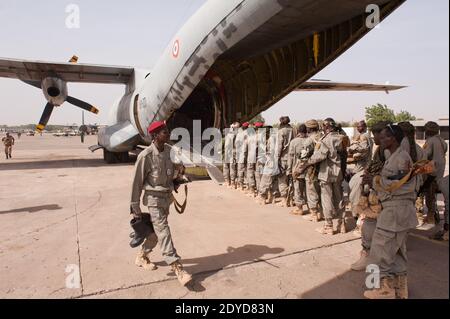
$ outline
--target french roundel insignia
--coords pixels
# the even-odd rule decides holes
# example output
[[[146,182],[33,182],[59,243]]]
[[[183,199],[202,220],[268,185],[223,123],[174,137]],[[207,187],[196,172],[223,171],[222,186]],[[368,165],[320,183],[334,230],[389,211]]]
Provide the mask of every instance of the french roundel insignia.
[[[175,59],[176,58],[179,56],[180,50],[180,43],[178,39],[174,42],[174,44],[172,50],[172,55]]]

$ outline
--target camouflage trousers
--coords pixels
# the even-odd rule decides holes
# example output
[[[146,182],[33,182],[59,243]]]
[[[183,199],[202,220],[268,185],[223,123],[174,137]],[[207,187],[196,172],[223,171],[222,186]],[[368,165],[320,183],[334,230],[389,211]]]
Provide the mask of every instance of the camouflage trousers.
[[[237,164],[235,163],[224,163],[223,166],[223,174],[224,178],[227,183],[231,183],[235,181],[237,176]]]
[[[449,177],[447,174],[447,176],[437,181],[438,186],[444,197],[444,202],[445,206],[444,213],[444,222],[445,224],[449,224]]]
[[[380,277],[391,277],[401,275],[406,275],[407,271],[407,255],[406,244],[408,233],[407,231],[394,232],[376,228],[372,239],[369,258],[372,264],[378,265],[380,272]]]
[[[375,219],[369,218],[365,218],[362,225],[361,229],[361,233],[362,247],[366,252],[369,252],[371,248],[372,239],[376,228],[377,220]]]
[[[355,209],[358,204],[361,197],[362,190],[363,184],[362,186],[364,171],[360,171],[355,174],[351,179],[349,183],[350,192],[349,195],[349,199],[351,204],[353,217],[357,217],[357,215],[355,211]]]
[[[259,186],[259,195],[265,198],[267,197],[268,193],[275,194],[277,191],[275,182],[276,176],[271,175],[267,174],[262,174],[261,179]]]
[[[321,193],[321,201],[323,212],[325,219],[329,220],[335,217],[339,219],[342,218],[343,212],[344,212],[343,199],[342,178],[338,178],[337,182],[330,182],[320,181]]]
[[[237,180],[240,186],[241,185],[245,185],[246,180],[246,176],[247,164],[245,163],[238,163],[237,166]]]
[[[282,171],[278,176],[278,187],[280,194],[281,197],[287,197],[288,185],[288,179],[286,173],[287,168],[288,164],[287,160],[281,160],[280,162],[280,166]]]
[[[259,193],[262,177],[263,176],[264,164],[259,162],[258,162],[254,165],[256,165],[255,169],[255,173],[256,187]]]
[[[5,146],[5,154],[10,156],[12,153],[12,146]]]
[[[427,208],[429,214],[435,214],[437,213],[437,209],[436,194],[438,186],[436,181],[436,177],[432,176],[429,176],[424,185],[425,193],[425,201]]]
[[[169,205],[163,205],[156,207],[149,206],[149,211],[154,230],[154,231],[144,242],[141,248],[141,252],[145,255],[147,255],[153,251],[159,241],[160,249],[165,261],[169,265],[181,259],[180,258],[174,246],[168,221],[169,209]],[[169,200],[166,201],[169,203]]]
[[[306,194],[306,182],[304,178],[300,179],[294,179],[293,183],[294,189],[294,191],[293,202],[296,206],[301,208],[304,204],[306,204],[307,199]]]
[[[318,181],[313,177],[311,177],[307,175],[305,179],[306,185],[306,190],[307,202],[309,209],[319,210],[320,196],[320,186]]]
[[[256,177],[256,164],[254,163],[255,164],[248,163],[247,166],[247,183],[249,188],[252,189],[257,189],[259,185],[258,186],[259,182],[258,179]]]

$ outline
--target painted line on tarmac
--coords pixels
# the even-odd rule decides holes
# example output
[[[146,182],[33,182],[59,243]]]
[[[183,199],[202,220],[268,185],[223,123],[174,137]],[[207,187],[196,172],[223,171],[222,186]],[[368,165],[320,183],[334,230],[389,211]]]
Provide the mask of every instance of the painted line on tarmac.
[[[344,244],[358,240],[361,238],[352,238],[343,241],[319,246],[305,249],[288,253],[283,254],[268,258],[261,259],[261,258],[246,262],[236,265],[232,265],[215,269],[207,270],[198,272],[193,274],[193,276],[198,276],[219,272],[223,270],[233,269],[238,268],[249,265],[263,262],[275,267],[280,268],[267,262],[269,261],[279,259],[290,256],[297,255],[309,252],[332,247]],[[178,278],[167,278],[161,280],[137,284],[115,288],[97,291],[88,294],[84,294],[68,298],[69,299],[80,299],[90,297],[99,296],[115,292],[138,288],[171,281],[176,281]]]

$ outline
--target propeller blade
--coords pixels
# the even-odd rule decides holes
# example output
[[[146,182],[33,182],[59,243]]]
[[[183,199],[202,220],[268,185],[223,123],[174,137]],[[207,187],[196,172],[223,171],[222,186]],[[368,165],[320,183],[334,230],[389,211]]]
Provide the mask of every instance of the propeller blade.
[[[88,103],[75,98],[70,96],[68,96],[66,100],[67,102],[80,108],[87,111],[97,114],[99,113],[99,110],[95,107]]]
[[[39,89],[41,89],[41,82],[37,81],[31,81],[23,80],[21,81],[29,85],[30,85]]]
[[[39,132],[43,131],[47,124],[54,108],[53,104],[47,103],[44,110],[38,125],[36,126],[36,130]]]

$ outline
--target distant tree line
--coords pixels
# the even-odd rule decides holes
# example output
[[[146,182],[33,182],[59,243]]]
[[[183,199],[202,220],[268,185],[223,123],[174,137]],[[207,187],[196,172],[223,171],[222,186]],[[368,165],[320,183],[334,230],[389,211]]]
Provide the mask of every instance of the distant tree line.
[[[396,114],[395,112],[386,105],[383,105],[379,103],[366,108],[366,114],[365,114],[367,125],[371,128],[376,123],[382,121],[390,121],[395,123],[407,121],[413,121],[418,119],[407,111],[403,110]]]

